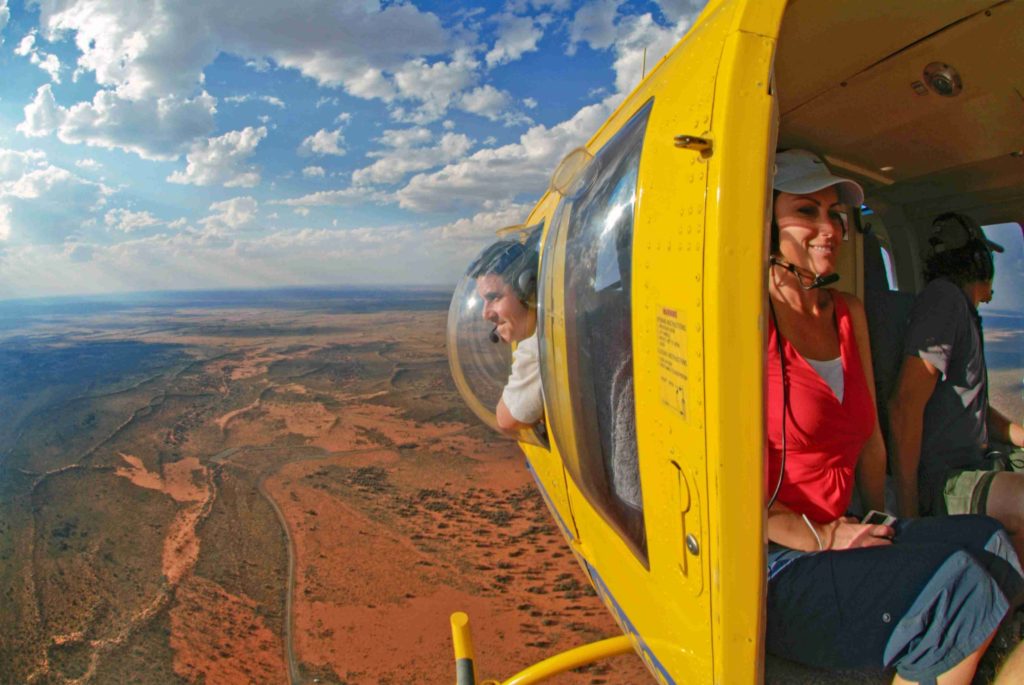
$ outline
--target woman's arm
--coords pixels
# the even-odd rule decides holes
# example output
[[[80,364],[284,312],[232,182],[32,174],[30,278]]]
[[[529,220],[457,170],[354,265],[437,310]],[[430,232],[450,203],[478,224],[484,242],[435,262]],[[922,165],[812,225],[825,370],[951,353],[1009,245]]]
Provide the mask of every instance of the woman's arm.
[[[886,451],[877,418],[877,406],[868,326],[863,305],[859,299],[852,295],[844,293],[837,293],[844,299],[850,312],[861,363],[876,419],[873,429],[859,456],[856,472],[857,484],[863,502],[867,509],[885,510]]]
[[[861,524],[854,519],[845,517],[826,523],[817,523],[799,514],[777,500],[768,511],[767,524],[768,537],[770,541],[792,549],[808,552],[828,550],[838,550],[890,544],[894,531],[890,526]]]
[[[768,511],[767,522],[767,534],[770,541],[792,549],[809,552],[830,549],[833,543],[833,530],[830,524],[816,524],[793,511],[776,500]],[[821,544],[819,548],[819,539]]]

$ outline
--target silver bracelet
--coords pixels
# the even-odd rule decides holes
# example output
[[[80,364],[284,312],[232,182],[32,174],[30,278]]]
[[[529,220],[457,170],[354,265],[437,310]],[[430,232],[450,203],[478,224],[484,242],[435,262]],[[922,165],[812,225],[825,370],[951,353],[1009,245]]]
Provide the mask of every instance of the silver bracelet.
[[[802,518],[812,533],[818,545],[819,551],[823,551],[824,547],[821,538],[813,525],[806,515],[807,514],[802,514]]]

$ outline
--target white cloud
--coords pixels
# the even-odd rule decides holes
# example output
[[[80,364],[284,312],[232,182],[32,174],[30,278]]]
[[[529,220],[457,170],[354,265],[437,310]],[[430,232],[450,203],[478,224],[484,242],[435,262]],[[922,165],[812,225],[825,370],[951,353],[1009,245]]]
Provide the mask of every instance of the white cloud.
[[[365,99],[380,99],[387,102],[392,100],[396,94],[396,88],[381,69],[367,68],[359,72],[353,74],[346,80],[346,88],[351,95]]]
[[[33,51],[36,35],[35,31],[31,31],[23,37],[16,48],[12,51],[16,55],[24,57],[28,56]]]
[[[259,143],[267,134],[267,130],[264,126],[259,128],[247,127],[241,130],[231,131],[220,136],[196,142],[187,156],[188,163],[184,172],[176,171],[167,178],[168,182],[201,186],[221,184],[227,187],[252,187],[260,182],[260,174],[256,167],[246,165],[245,161],[253,155]]]
[[[702,8],[706,4],[706,0],[656,0],[659,7],[667,19],[672,22],[677,22],[685,17],[691,21]]]
[[[91,261],[95,247],[94,245],[82,243],[69,242],[64,244],[64,254],[69,261],[73,263],[85,263]]]
[[[14,54],[23,57],[28,57],[30,62],[49,74],[51,81],[60,84],[60,71],[61,65],[59,60],[56,55],[51,54],[40,51],[36,45],[36,33],[34,30],[25,35],[14,50]]]
[[[146,159],[173,159],[186,150],[192,140],[209,132],[213,127],[216,100],[205,92],[191,99],[168,97],[142,101],[124,100],[110,91],[102,90],[96,93],[92,102],[81,102],[67,109],[55,102],[51,87],[49,83],[39,88],[32,102],[25,107],[25,119],[16,129],[29,137],[45,136],[55,132],[60,140],[67,143],[79,143],[106,148],[116,148],[135,153]]]
[[[5,241],[9,240],[12,230],[10,216],[12,209],[9,205],[0,203],[0,241]]]
[[[389,147],[398,148],[405,148],[419,146],[429,142],[433,139],[433,135],[430,130],[424,127],[414,127],[403,129],[389,129],[384,131],[380,137],[375,141]]]
[[[363,187],[352,187],[338,190],[321,191],[294,198],[272,201],[271,204],[299,207],[326,206],[351,206],[367,202],[382,201],[386,196],[382,193],[378,193]]]
[[[561,11],[568,10],[572,4],[572,0],[507,0],[506,4],[507,10],[517,13],[526,13],[530,7],[539,11],[549,8],[556,11]]]
[[[25,199],[37,199],[48,194],[56,187],[72,179],[73,175],[69,171],[52,165],[31,170],[12,182],[5,184],[0,192],[9,197]]]
[[[90,158],[83,158],[75,162],[75,166],[82,169],[92,170],[96,170],[102,167],[100,163],[94,159]]]
[[[259,73],[263,73],[269,71],[271,67],[270,62],[264,58],[257,58],[246,61],[246,66]]]
[[[395,83],[398,89],[397,98],[420,101],[420,106],[413,111],[401,106],[393,109],[393,113],[397,120],[423,124],[430,122],[442,117],[458,93],[473,85],[476,81],[479,63],[468,50],[457,50],[450,61],[438,61],[430,63],[423,59],[410,60],[395,73]]]
[[[599,103],[585,107],[570,119],[550,128],[542,125],[534,126],[522,135],[517,143],[480,150],[435,172],[417,175],[395,194],[401,207],[417,211],[435,211],[448,210],[461,206],[481,206],[490,201],[511,201],[524,192],[536,197],[543,191],[555,167],[570,150],[583,144],[609,115],[620,100],[621,96],[612,96]]]
[[[0,0],[0,45],[4,44],[4,38],[2,34],[9,20],[11,15],[7,0]]]
[[[616,74],[615,85],[619,93],[628,93],[641,81],[645,61],[648,72],[678,41],[689,27],[689,19],[684,19],[671,28],[658,25],[650,14],[625,17],[618,26],[618,34],[615,44],[615,59],[613,67]]]
[[[471,82],[476,64],[428,65],[424,60],[451,50],[454,43],[436,15],[416,9],[411,3],[339,2],[335,0],[307,0],[284,7],[280,4],[231,0],[225,2],[136,4],[120,0],[38,0],[40,35],[48,40],[73,40],[80,53],[74,66],[74,78],[90,72],[101,89],[92,100],[63,107],[54,102],[52,92],[38,93],[18,130],[30,136],[56,131],[62,141],[125,149],[148,159],[171,159],[187,151],[194,140],[212,133],[216,100],[203,91],[204,71],[220,53],[236,55],[257,69],[291,67],[325,87],[339,87],[357,97],[413,101],[418,106],[399,110],[399,118],[430,120],[446,108],[456,90]],[[437,94],[435,86],[409,74],[428,68],[446,92]],[[61,65],[41,55],[40,62],[56,78]],[[261,100],[279,108],[284,102],[266,95]],[[321,147],[328,154],[341,154],[341,145]],[[426,109],[419,109],[426,93]]]
[[[444,239],[478,241],[489,239],[493,239],[496,231],[502,228],[522,223],[526,218],[532,208],[531,204],[506,203],[497,207],[480,212],[470,217],[460,219],[433,229],[435,233]]]
[[[37,51],[30,56],[30,61],[48,74],[54,83],[61,83],[60,74],[61,65],[57,56],[51,53],[44,53]]]
[[[160,221],[153,216],[147,211],[134,212],[126,209],[114,209],[107,212],[104,217],[104,222],[109,228],[126,233],[130,233],[145,228],[151,227],[160,224]]]
[[[497,37],[494,46],[484,57],[488,68],[518,60],[523,54],[536,50],[538,41],[543,37],[543,31],[540,25],[533,18],[506,14],[501,14],[494,19],[498,26]]]
[[[511,96],[505,91],[501,91],[488,84],[474,89],[463,94],[459,99],[459,107],[465,111],[483,116],[493,121],[499,119],[505,112],[512,100]]]
[[[44,165],[46,157],[41,150],[29,150],[23,151],[0,148],[0,183],[11,181],[21,178],[29,169]]]
[[[198,222],[205,227],[207,231],[216,234],[225,234],[251,227],[252,223],[256,216],[258,208],[258,202],[250,196],[242,196],[211,204],[209,208],[212,213]]]
[[[445,133],[437,145],[430,147],[411,147],[407,146],[397,147],[385,152],[375,152],[370,155],[379,158],[373,164],[353,172],[352,179],[354,185],[394,184],[400,181],[411,173],[436,167],[462,157],[469,151],[473,141],[463,134]]]
[[[302,169],[303,176],[307,178],[317,178],[325,176],[325,169],[320,166],[308,166]]]
[[[529,109],[535,109],[537,106],[537,100],[531,97],[527,97],[522,100],[524,106]]]
[[[55,103],[51,87],[48,83],[38,89],[34,98],[24,109],[25,118],[23,122],[17,126],[16,130],[29,137],[41,137],[53,133],[61,124],[66,117],[66,111]]]
[[[67,170],[47,163],[43,154],[34,150],[25,151],[0,150],[0,205],[3,216],[1,229],[6,241],[48,243],[60,242],[77,233],[92,220],[92,216],[101,209],[113,190],[102,184],[84,179]]]
[[[279,66],[296,69],[325,86],[343,86],[350,92],[369,70],[392,70],[409,58],[439,53],[446,49],[447,36],[438,17],[408,4],[382,4],[378,2],[337,2],[333,0],[308,0],[285,7],[279,3],[235,1],[231,2],[135,4],[108,0],[40,0],[40,22],[47,33],[73,32],[81,54],[78,67],[94,72],[99,85],[116,89],[121,98],[138,99],[170,94],[190,95],[201,82],[203,69],[222,51],[244,57],[257,70],[269,67],[268,57]]]
[[[238,104],[254,101],[260,101],[282,109],[286,107],[285,102],[276,96],[264,95],[255,95],[247,94],[239,96],[231,96],[223,98],[224,102]]]
[[[320,129],[314,134],[304,139],[299,148],[299,153],[309,154],[344,156],[347,151],[340,145],[345,141],[341,129],[330,131],[324,129]]]
[[[569,27],[570,49],[570,55],[574,52],[576,44],[584,42],[589,44],[592,48],[600,50],[610,47],[615,40],[617,34],[615,22],[618,11],[618,0],[593,0],[577,10]]]
[[[645,61],[648,68],[653,67],[684,34],[696,13],[677,13],[671,8],[682,3],[663,3],[662,8],[666,15],[672,17],[678,14],[677,22],[674,26],[665,27],[658,24],[650,13],[627,15],[620,15],[617,0],[596,0],[580,8],[574,16],[569,28],[570,42],[569,51],[571,55],[578,43],[586,43],[595,50],[613,49],[614,56],[615,85],[618,93],[628,93],[641,81]]]

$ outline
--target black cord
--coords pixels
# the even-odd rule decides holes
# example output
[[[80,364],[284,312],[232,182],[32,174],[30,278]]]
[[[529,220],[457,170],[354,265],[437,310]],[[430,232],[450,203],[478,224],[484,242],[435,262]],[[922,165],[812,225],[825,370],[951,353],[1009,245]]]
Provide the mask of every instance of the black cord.
[[[769,306],[776,335],[776,345],[779,358],[783,401],[782,410],[782,449],[778,479],[766,509],[770,509],[776,500],[783,482],[787,448],[786,429],[786,413],[788,405],[788,390],[786,380],[786,367],[781,335],[774,307],[769,294]]]

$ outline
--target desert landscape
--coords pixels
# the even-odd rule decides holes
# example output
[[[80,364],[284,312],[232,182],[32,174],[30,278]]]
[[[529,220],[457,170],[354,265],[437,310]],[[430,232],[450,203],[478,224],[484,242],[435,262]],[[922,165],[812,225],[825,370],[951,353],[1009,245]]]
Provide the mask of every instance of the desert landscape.
[[[493,434],[465,409],[450,379],[443,339],[449,293],[417,291],[344,292],[237,295],[119,305],[35,307],[0,319],[0,683],[442,683],[454,680],[448,617],[456,609],[470,613],[480,678],[505,678],[552,653],[618,633],[551,521],[516,445]],[[648,680],[640,660],[629,654],[558,678],[560,683],[634,683]]]
[[[457,609],[471,616],[479,678],[503,679],[556,652],[619,633],[556,529],[514,443],[491,432],[466,409],[451,380],[443,341],[449,293],[430,291],[289,290],[154,296],[137,301],[45,301],[0,305],[0,684],[271,684],[451,683],[454,671],[448,616]],[[993,358],[1010,360],[991,369],[994,399],[1012,412],[1020,409],[1017,329],[988,335]],[[555,678],[552,683],[602,685],[652,682],[638,657],[626,655]],[[766,683],[812,683],[826,675],[769,658]],[[1016,624],[1000,635],[976,682],[988,682],[998,658],[1020,639]],[[835,683],[880,683],[885,676],[828,673]]]

